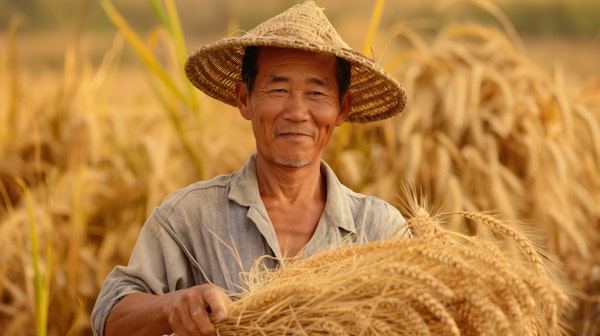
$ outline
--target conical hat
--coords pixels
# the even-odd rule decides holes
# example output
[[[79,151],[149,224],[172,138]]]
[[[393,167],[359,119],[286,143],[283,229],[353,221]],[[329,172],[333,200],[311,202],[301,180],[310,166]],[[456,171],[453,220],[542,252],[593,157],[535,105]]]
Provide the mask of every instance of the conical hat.
[[[350,92],[354,95],[354,104],[346,121],[363,123],[388,118],[400,113],[406,105],[406,92],[401,84],[369,58],[351,49],[335,30],[321,9],[312,1],[302,2],[259,25],[242,36],[225,38],[196,50],[187,60],[185,67],[186,75],[193,85],[211,97],[236,107],[235,85],[241,81],[242,58],[247,46],[266,46],[298,49],[312,52],[332,54],[352,63]]]

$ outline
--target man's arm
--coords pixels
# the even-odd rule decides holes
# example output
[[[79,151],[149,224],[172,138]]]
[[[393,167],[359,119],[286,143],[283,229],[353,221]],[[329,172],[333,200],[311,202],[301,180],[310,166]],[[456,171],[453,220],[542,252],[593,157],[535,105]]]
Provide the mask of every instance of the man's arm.
[[[205,284],[160,295],[141,292],[128,294],[115,304],[108,316],[105,327],[105,336],[132,335],[162,335],[175,333],[179,336],[196,336],[215,335],[215,329],[209,318],[207,310],[209,306],[218,321],[227,315],[226,305],[230,300],[226,293],[219,287],[209,284]]]

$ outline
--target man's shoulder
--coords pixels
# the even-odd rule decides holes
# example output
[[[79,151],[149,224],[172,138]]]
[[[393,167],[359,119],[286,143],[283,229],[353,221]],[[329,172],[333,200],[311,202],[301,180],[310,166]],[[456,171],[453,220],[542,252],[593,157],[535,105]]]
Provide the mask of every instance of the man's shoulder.
[[[226,188],[239,173],[240,171],[227,174],[218,175],[208,180],[197,181],[177,191],[179,192],[186,193],[191,192],[217,188]]]
[[[196,203],[202,201],[200,204],[207,204],[205,202],[216,201],[219,195],[226,195],[228,187],[236,176],[237,172],[226,175],[218,175],[208,180],[198,181],[188,185],[173,192],[166,196],[160,206],[163,210],[172,209],[179,206],[187,206],[188,203]]]
[[[397,208],[387,201],[379,197],[355,191],[344,185],[340,185],[349,202],[353,212],[367,212],[374,216],[388,216],[391,214],[401,216]]]
[[[371,204],[379,206],[391,206],[388,202],[376,196],[370,195],[355,191],[344,185],[340,183],[340,187],[342,191],[350,200],[354,200],[354,202]]]
[[[383,211],[389,211],[396,208],[381,198],[354,190],[342,183],[330,167],[323,160],[322,164],[323,170],[327,176],[328,191],[332,192],[345,198],[353,212],[360,211],[378,212]]]
[[[386,215],[390,212],[396,213],[398,210],[392,205],[388,202],[380,198],[375,196],[369,195],[353,192],[353,195],[351,199],[351,203],[354,203],[353,206],[354,211],[366,211],[374,214],[375,215]]]

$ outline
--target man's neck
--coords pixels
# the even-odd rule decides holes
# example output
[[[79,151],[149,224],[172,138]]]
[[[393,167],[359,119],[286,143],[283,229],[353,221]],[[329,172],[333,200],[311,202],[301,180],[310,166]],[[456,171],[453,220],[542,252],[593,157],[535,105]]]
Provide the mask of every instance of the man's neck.
[[[301,168],[291,168],[271,165],[257,159],[256,168],[260,194],[276,234],[281,254],[284,259],[297,257],[308,243],[316,230],[320,218],[325,208],[326,192],[325,178],[320,172],[320,159]]]
[[[316,160],[301,168],[293,168],[281,166],[275,166],[267,163],[257,158],[256,168],[260,194],[264,201],[266,199],[274,200],[288,204],[293,204],[301,202],[313,201],[317,200],[324,201],[326,188],[320,168],[320,160]]]

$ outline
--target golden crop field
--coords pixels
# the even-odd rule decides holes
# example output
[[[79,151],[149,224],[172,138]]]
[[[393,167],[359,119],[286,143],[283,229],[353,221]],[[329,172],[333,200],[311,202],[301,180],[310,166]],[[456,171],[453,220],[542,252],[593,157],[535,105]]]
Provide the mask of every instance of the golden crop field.
[[[410,97],[407,109],[400,117],[370,124],[345,124],[335,132],[325,158],[345,184],[356,191],[380,197],[399,207],[408,219],[419,216],[403,207],[406,185],[414,186],[427,201],[430,212],[446,214],[436,237],[422,234],[412,244],[423,248],[428,238],[434,246],[447,244],[449,232],[495,242],[500,249],[463,238],[453,251],[465,258],[465,265],[485,261],[493,267],[479,285],[491,286],[495,274],[517,277],[528,274],[519,260],[490,261],[467,252],[485,248],[486,254],[512,256],[507,239],[539,256],[532,263],[544,265],[570,297],[573,306],[561,316],[567,335],[600,335],[600,61],[600,4],[593,0],[511,1],[400,1],[316,0],[352,47],[371,56],[404,84]],[[271,0],[123,1],[32,0],[0,3],[0,279],[0,330],[3,335],[90,335],[89,315],[105,276],[117,264],[125,264],[144,219],[167,194],[194,181],[237,170],[254,150],[250,126],[234,109],[210,99],[191,87],[183,73],[183,62],[190,51],[239,29],[248,29],[296,2]],[[456,280],[476,273],[442,271],[436,274],[434,293],[445,293],[440,282],[462,293],[478,292]],[[490,213],[528,238],[523,240],[510,229],[495,230],[466,217]],[[417,273],[435,269],[416,254],[403,265]],[[550,309],[560,295],[541,291],[549,302],[518,307]],[[528,292],[520,298],[513,288],[506,288],[507,299],[525,303]],[[531,320],[539,326],[549,325],[536,315]],[[534,278],[527,288],[544,289]]]

